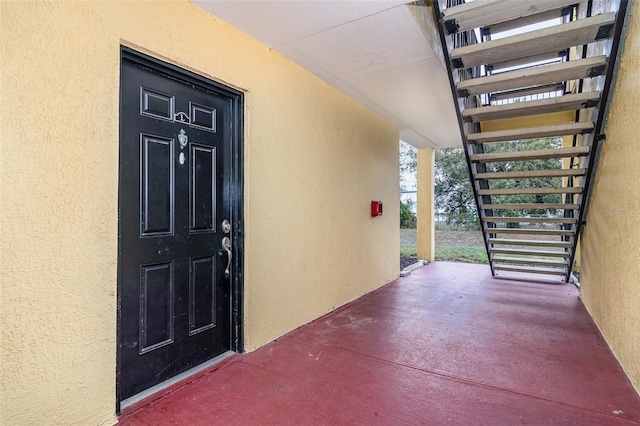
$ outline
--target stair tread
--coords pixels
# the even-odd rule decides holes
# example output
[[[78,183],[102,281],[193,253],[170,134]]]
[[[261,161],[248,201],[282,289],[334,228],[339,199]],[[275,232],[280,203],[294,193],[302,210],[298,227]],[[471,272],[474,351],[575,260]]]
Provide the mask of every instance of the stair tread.
[[[567,258],[571,255],[568,252],[564,251],[538,250],[522,249],[518,248],[498,247],[490,247],[490,252],[494,254],[514,254],[530,256],[543,256],[562,257]]]
[[[482,189],[478,190],[478,195],[509,195],[532,194],[575,194],[582,193],[582,187],[561,187],[559,188],[509,188],[487,189]]]
[[[487,25],[483,28],[490,31],[491,36],[501,32],[508,31],[546,21],[557,19],[563,16],[563,9],[568,6],[575,4],[575,0],[571,1],[567,0],[567,4],[563,2],[558,4],[557,8],[541,12],[536,11],[535,15],[524,16],[506,21]]]
[[[576,147],[562,148],[539,150],[518,151],[491,153],[475,154],[471,155],[471,161],[476,162],[489,162],[512,161],[517,161],[538,159],[561,158],[583,156],[588,154],[591,149],[587,146],[580,146]]]
[[[597,105],[600,99],[600,93],[596,91],[586,92],[555,97],[545,99],[499,105],[468,108],[462,111],[463,118],[467,121],[472,121],[476,122],[499,119],[566,111],[587,108]]]
[[[527,171],[505,172],[493,172],[479,173],[475,174],[474,178],[479,180],[482,179],[510,179],[531,178],[554,177],[580,176],[586,174],[586,169],[581,168],[579,169],[555,169],[537,170]]]
[[[590,132],[594,129],[594,124],[590,121],[586,122],[582,122],[532,127],[495,131],[474,133],[467,135],[467,140],[479,143],[507,141],[526,139],[540,138],[552,136],[560,136],[571,135]]]
[[[557,217],[511,217],[493,216],[489,216],[482,219],[485,222],[491,222],[520,223],[560,223],[573,224],[577,223],[577,219],[573,218]]]
[[[478,28],[512,20],[536,14],[550,10],[558,9],[575,3],[575,0],[538,0],[534,9],[527,2],[517,1],[515,2],[507,0],[477,0],[473,2],[469,2],[456,6],[448,8],[443,11],[443,21],[454,21],[458,31],[462,31],[474,28]]]
[[[482,43],[465,46],[453,49],[450,55],[455,68],[467,68],[486,64],[490,64],[507,61],[513,59],[536,55],[548,52],[558,52],[568,48],[597,41],[598,37],[602,38],[608,37],[615,20],[615,13],[610,12],[524,33]],[[603,33],[602,27],[610,29]]]
[[[567,274],[566,268],[561,269],[544,267],[525,266],[503,265],[494,265],[494,270],[508,271],[515,272],[535,273],[540,274],[563,275]]]
[[[575,234],[575,232],[571,230],[547,229],[539,229],[517,228],[486,228],[486,232],[490,234],[511,234],[536,235],[565,236],[571,236]]]
[[[567,241],[559,241],[537,240],[510,239],[497,238],[489,238],[489,244],[512,245],[539,246],[550,247],[571,248],[571,242]]]
[[[549,209],[571,209],[575,210],[580,208],[579,204],[557,203],[506,203],[504,204],[483,204],[479,207],[484,210],[511,209],[516,210]]]
[[[567,263],[565,260],[555,259],[541,259],[533,258],[511,257],[494,257],[493,260],[494,262],[505,263],[527,264],[538,265],[558,266],[563,267],[567,267]]]
[[[459,82],[456,87],[460,96],[477,95],[526,87],[542,85],[595,76],[603,73],[607,62],[606,56],[600,56],[549,65],[500,73]]]

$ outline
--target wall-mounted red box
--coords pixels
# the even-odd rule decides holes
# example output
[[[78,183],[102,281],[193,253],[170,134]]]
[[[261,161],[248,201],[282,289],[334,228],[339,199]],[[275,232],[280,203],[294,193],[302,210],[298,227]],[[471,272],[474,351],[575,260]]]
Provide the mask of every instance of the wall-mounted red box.
[[[372,201],[371,204],[371,217],[375,217],[383,215],[383,202],[381,201]]]

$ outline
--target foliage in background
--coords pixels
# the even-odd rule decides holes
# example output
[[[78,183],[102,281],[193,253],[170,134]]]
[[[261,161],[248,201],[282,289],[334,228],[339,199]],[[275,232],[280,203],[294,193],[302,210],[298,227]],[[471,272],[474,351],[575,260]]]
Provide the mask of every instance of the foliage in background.
[[[416,228],[417,221],[416,216],[412,211],[413,204],[414,204],[412,200],[408,200],[404,202],[400,199],[400,227],[406,229],[412,229]]]
[[[400,184],[400,224],[401,228],[409,229],[416,228],[417,220],[415,213],[416,207],[414,199],[416,198],[415,189],[415,176],[417,169],[417,152],[416,148],[401,140],[399,141],[399,162]],[[407,194],[402,192],[407,190]]]
[[[436,210],[447,213],[447,223],[470,229],[477,229],[478,225],[476,207],[463,148],[446,148],[436,151],[435,159],[435,198]],[[485,153],[492,153],[521,150],[537,150],[559,148],[562,144],[561,138],[542,138],[537,139],[485,144]],[[513,161],[486,163],[486,172],[502,172],[553,169],[561,168],[561,159],[540,159],[542,160]],[[490,188],[502,188],[561,187],[561,178],[538,178],[495,180],[491,182]],[[562,198],[560,194],[543,195],[539,194],[525,194],[523,195],[514,195],[492,196],[492,203],[498,204],[509,203],[562,203]],[[521,211],[507,210],[494,210],[494,216],[514,216],[525,214],[534,216],[551,215],[557,215],[559,211],[534,209]]]
[[[447,219],[447,224],[455,225],[463,229],[477,229],[478,224],[476,207],[463,148],[446,148],[435,151],[435,206],[437,211],[446,213]]]
[[[416,148],[405,142],[401,140],[399,150],[400,154],[400,173],[416,173],[417,169],[417,152]]]
[[[485,153],[496,153],[510,151],[539,150],[561,148],[563,139],[554,137],[537,139],[485,144]],[[506,172],[557,169],[562,167],[562,159],[539,159],[524,161],[512,161],[487,164],[487,172]],[[501,180],[491,181],[491,189],[514,188],[526,188],[539,187],[546,188],[561,187],[563,178],[557,177],[550,178],[532,178]],[[521,194],[515,195],[492,196],[492,202],[496,204],[511,203],[562,203],[562,194]],[[535,209],[522,211],[506,210],[494,210],[494,216],[514,216],[522,214],[527,214],[532,216],[557,215],[557,210],[546,210]]]
[[[470,213],[459,213],[447,212],[445,214],[446,220],[445,224],[436,223],[435,228],[439,230],[464,231],[470,231],[481,230],[480,222],[477,214],[469,212]]]

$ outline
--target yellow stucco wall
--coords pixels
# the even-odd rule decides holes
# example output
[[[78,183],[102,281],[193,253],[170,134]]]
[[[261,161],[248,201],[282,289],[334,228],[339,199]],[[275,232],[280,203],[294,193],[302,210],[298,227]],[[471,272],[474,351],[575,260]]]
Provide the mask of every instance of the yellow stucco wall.
[[[598,167],[593,194],[582,238],[581,269],[581,292],[584,303],[636,388],[640,391],[640,247],[640,172],[638,165],[640,141],[640,122],[638,118],[640,106],[640,79],[637,74],[640,69],[640,2],[636,1],[632,13],[631,23],[620,66],[620,71],[605,131],[606,135]]]
[[[424,148],[417,151],[417,166],[418,164],[417,177],[418,202],[417,211],[417,254],[418,258],[430,261],[435,261],[435,222],[434,218],[435,210],[434,178],[435,162],[435,151],[431,148]]]
[[[1,80],[1,195],[1,294],[0,425],[67,424],[101,425],[115,422],[119,69],[120,43],[128,45],[246,91],[245,170],[246,247],[245,258],[246,349],[251,350],[397,277],[399,270],[398,129],[291,62],[186,1],[164,2],[1,2],[0,26]],[[374,219],[370,217],[370,200],[385,201],[385,215]]]

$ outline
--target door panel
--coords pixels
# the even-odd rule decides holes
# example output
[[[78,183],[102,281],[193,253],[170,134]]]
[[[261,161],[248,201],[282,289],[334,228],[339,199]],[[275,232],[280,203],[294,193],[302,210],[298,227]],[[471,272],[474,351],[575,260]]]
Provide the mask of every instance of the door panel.
[[[174,342],[173,293],[173,262],[141,266],[140,289],[140,330],[139,334],[140,348],[139,352],[142,354]]]
[[[191,168],[192,172],[190,198],[191,196],[191,232],[209,232],[214,231],[215,215],[216,187],[212,184],[215,174],[215,163],[216,151],[214,147],[192,144],[191,147]]]
[[[142,227],[141,236],[148,236],[173,235],[174,213],[174,140],[142,134],[141,139],[141,167],[140,192],[141,196],[140,213]]]
[[[189,330],[189,334],[192,335],[206,330],[216,325],[215,298],[215,260],[213,256],[203,257],[204,258],[191,259],[190,276],[190,302],[189,313],[190,317]]]
[[[231,220],[231,98],[208,88],[148,68],[123,57],[121,76],[121,111],[119,213],[119,387],[122,400],[231,349],[231,312],[230,278],[224,274],[227,259],[221,251],[222,219]]]

